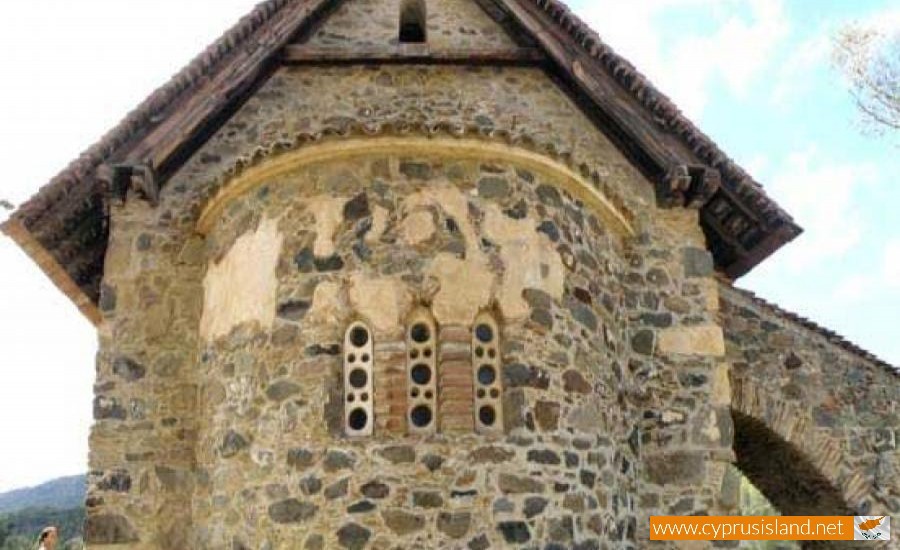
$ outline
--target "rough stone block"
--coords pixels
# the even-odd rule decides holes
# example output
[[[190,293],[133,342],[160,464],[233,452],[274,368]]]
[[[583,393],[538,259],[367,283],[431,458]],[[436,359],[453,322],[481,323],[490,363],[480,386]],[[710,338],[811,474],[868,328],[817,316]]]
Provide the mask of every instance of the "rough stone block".
[[[658,352],[663,353],[690,355],[715,356],[725,356],[725,347],[723,333],[721,327],[714,325],[707,326],[675,327],[660,331],[658,341]]]
[[[650,482],[661,485],[692,485],[702,482],[705,471],[705,454],[700,452],[679,451],[644,456],[647,475]]]

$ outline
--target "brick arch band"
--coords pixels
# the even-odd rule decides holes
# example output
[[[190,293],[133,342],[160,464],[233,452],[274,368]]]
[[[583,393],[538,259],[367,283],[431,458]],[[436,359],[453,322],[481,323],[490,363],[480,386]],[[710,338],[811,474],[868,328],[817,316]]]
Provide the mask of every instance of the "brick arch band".
[[[784,515],[852,515],[865,512],[871,501],[864,472],[850,471],[843,462],[845,452],[840,442],[817,428],[809,413],[794,404],[780,399],[748,378],[731,376],[732,395],[731,406],[735,429],[734,446],[738,467]]]

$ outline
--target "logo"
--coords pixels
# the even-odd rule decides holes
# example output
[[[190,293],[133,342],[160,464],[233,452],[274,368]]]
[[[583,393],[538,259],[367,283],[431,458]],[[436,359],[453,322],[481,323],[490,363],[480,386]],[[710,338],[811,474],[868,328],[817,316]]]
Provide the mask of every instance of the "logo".
[[[890,540],[890,517],[886,516],[856,516],[854,519],[854,540],[859,540],[882,541]]]

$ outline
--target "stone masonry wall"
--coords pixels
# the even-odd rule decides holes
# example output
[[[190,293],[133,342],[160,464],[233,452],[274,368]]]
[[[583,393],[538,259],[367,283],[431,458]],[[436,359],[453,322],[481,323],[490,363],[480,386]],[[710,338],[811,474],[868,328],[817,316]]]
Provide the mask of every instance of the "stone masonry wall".
[[[860,356],[835,343],[821,333],[799,324],[782,313],[742,292],[722,285],[722,317],[731,372],[734,411],[760,422],[800,453],[835,489],[849,510],[861,514],[897,514],[900,509],[900,484],[897,474],[900,463],[900,413],[897,386],[900,376],[895,368]],[[769,464],[751,465],[773,480],[767,496],[773,502],[790,497],[779,493],[790,486],[777,487],[781,476]]]
[[[91,460],[88,541],[132,548],[243,547],[295,548],[296,544],[382,547],[395,539],[483,547],[540,541],[587,548],[640,546],[648,514],[660,511],[714,512],[728,450],[729,416],[722,413],[721,334],[715,319],[716,288],[695,211],[657,210],[651,186],[539,69],[398,67],[283,68],[167,184],[157,209],[135,200],[115,208],[102,304],[104,310]],[[335,165],[310,166],[237,199],[205,240],[193,230],[203,204],[228,182],[227,172],[238,159],[290,136],[385,122],[471,126],[528,138],[591,161],[602,188],[633,216],[638,235],[619,242],[593,213],[549,181],[509,164],[406,157],[401,153]],[[402,436],[402,416],[386,404],[384,380],[399,381],[396,367],[387,368],[402,338],[402,318],[416,301],[426,304],[447,336],[461,342],[478,303],[501,318],[505,435],[487,438],[460,430],[421,442]],[[355,314],[368,319],[376,333],[376,365],[376,434],[370,439],[349,442],[335,430],[343,328]],[[255,297],[238,308],[225,305],[230,287],[235,301]]]
[[[191,224],[179,223],[169,212],[161,212],[140,201],[129,201],[127,205],[113,206],[111,234],[100,307],[105,317],[101,326],[94,401],[94,423],[90,439],[90,468],[85,536],[90,545],[120,544],[128,548],[184,548],[190,521],[194,474],[194,446],[196,438],[196,388],[192,372],[198,349],[197,328],[203,304],[201,283],[205,266],[202,246],[191,240]]]
[[[310,46],[364,50],[368,48],[390,46],[398,43],[399,16],[404,0],[350,0],[342,4],[332,16],[304,42]],[[426,29],[428,46],[437,49],[492,48],[514,47],[515,43],[500,26],[490,19],[477,3],[471,0],[427,0],[426,4]]]
[[[284,244],[273,275],[278,279],[277,313],[272,328],[260,332],[245,324],[206,345],[201,362],[202,427],[197,448],[198,467],[209,477],[194,499],[201,546],[222,547],[236,540],[251,548],[267,541],[276,548],[289,548],[303,540],[310,546],[434,547],[468,543],[478,546],[541,540],[567,545],[625,538],[615,525],[633,525],[635,518],[628,494],[637,487],[634,453],[626,442],[634,426],[634,413],[617,403],[622,371],[622,315],[618,276],[623,270],[620,247],[594,216],[548,182],[512,165],[423,158],[378,157],[311,166],[247,195],[232,205],[207,239],[212,258],[232,248],[234,240],[275,219]],[[479,311],[494,310],[501,321],[503,396],[507,436],[475,436],[471,388],[460,409],[438,405],[438,435],[409,437],[404,412],[406,404],[405,375],[404,347],[405,319],[417,303],[432,311],[438,326],[438,340],[467,340]],[[344,330],[355,319],[371,326],[375,345],[375,435],[351,439],[342,435],[341,350]],[[449,372],[438,362],[439,394]],[[462,374],[471,378],[472,368],[467,360]],[[609,504],[621,496],[623,505],[614,509]],[[463,422],[444,421],[456,414]]]

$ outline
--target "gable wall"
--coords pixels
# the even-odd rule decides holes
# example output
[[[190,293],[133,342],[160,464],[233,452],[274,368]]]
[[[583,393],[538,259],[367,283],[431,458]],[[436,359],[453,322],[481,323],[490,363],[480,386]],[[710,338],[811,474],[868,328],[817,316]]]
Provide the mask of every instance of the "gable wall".
[[[722,287],[722,319],[731,371],[735,410],[760,422],[798,449],[835,488],[850,509],[862,514],[874,513],[889,514],[900,509],[900,486],[894,473],[900,464],[900,428],[900,402],[897,398],[900,374],[889,366],[848,351],[819,333],[788,319],[738,291]],[[769,471],[767,477],[778,480],[777,472]]]
[[[270,513],[310,511],[303,503],[340,513],[362,495],[363,477],[351,480],[336,501],[300,491],[300,478],[321,471],[319,482],[340,483],[344,469],[317,462],[310,472],[285,474],[302,448],[325,457],[329,448],[388,474],[393,466],[369,451],[384,447],[411,448],[403,437],[395,446],[379,439],[357,450],[326,430],[325,385],[335,385],[340,356],[308,350],[332,350],[344,322],[332,321],[307,335],[302,321],[253,318],[210,345],[200,333],[205,280],[240,237],[265,234],[262,221],[285,213],[267,202],[266,193],[303,204],[307,193],[332,194],[338,227],[346,200],[379,189],[371,173],[375,157],[326,177],[331,167],[248,196],[228,208],[224,219],[204,240],[194,229],[201,208],[226,182],[225,174],[238,158],[297,134],[318,135],[362,123],[375,127],[387,122],[429,126],[448,123],[487,133],[497,129],[573,152],[598,172],[597,186],[630,216],[636,235],[575,255],[591,212],[569,197],[563,208],[545,206],[531,184],[521,182],[514,166],[491,167],[491,157],[466,167],[457,188],[468,196],[481,194],[480,182],[491,170],[520,192],[490,199],[502,213],[524,200],[532,226],[552,220],[562,235],[551,250],[557,262],[577,264],[576,273],[567,272],[561,293],[525,306],[524,315],[508,328],[512,347],[502,357],[510,393],[509,435],[492,450],[518,469],[572,479],[560,493],[542,481],[540,492],[499,487],[499,467],[491,463],[474,470],[477,501],[456,501],[448,491],[438,508],[418,509],[405,481],[391,489],[398,500],[382,507],[425,519],[424,540],[444,540],[445,512],[473,520],[460,537],[498,542],[527,533],[529,537],[592,540],[635,540],[649,512],[666,511],[676,502],[697,511],[715,510],[725,453],[719,431],[727,419],[710,399],[718,350],[711,266],[694,211],[656,209],[651,186],[540,69],[389,66],[281,69],[168,183],[156,210],[134,200],[114,209],[103,304],[105,319],[98,366],[96,425],[92,436],[90,540],[96,544],[140,539],[130,547],[182,548],[186,541],[258,545],[269,532],[273,543],[316,535],[333,544],[346,524],[301,520],[276,528]],[[285,218],[279,231],[284,240],[278,255],[277,305],[304,301],[315,293],[294,259],[324,228],[308,214]],[[444,454],[455,440],[461,464],[481,441],[466,438],[442,442],[415,459]],[[548,516],[523,528],[528,498],[550,501]],[[338,280],[367,272],[353,263],[353,241],[347,241]],[[592,425],[589,445],[573,453],[568,428]],[[349,521],[375,532],[394,533],[383,515]],[[298,400],[271,398],[292,383],[312,393]],[[386,185],[401,185],[402,151],[396,151]],[[406,157],[437,175],[453,164]],[[582,355],[564,355],[566,337],[581,341]],[[319,378],[309,383],[296,373],[312,364]],[[529,461],[529,457],[562,457],[558,466]],[[558,343],[546,348],[548,314]],[[677,499],[688,487],[697,495],[688,505]],[[594,262],[609,272],[603,280],[592,275]],[[421,262],[437,253],[427,247],[418,251]],[[305,179],[317,184],[288,192]],[[250,378],[222,380],[228,371]],[[685,380],[678,372],[685,369],[699,375]],[[270,362],[261,347],[274,346]],[[585,397],[579,377],[591,388]],[[615,420],[602,410],[616,408]],[[534,230],[529,238],[548,239]]]
[[[361,49],[394,45],[398,43],[399,13],[404,0],[351,0],[342,4],[305,42],[309,46],[349,49]],[[499,25],[489,18],[485,12],[473,0],[430,0],[425,3],[427,7],[427,40],[429,47],[436,49],[491,48],[511,48],[516,44]]]

